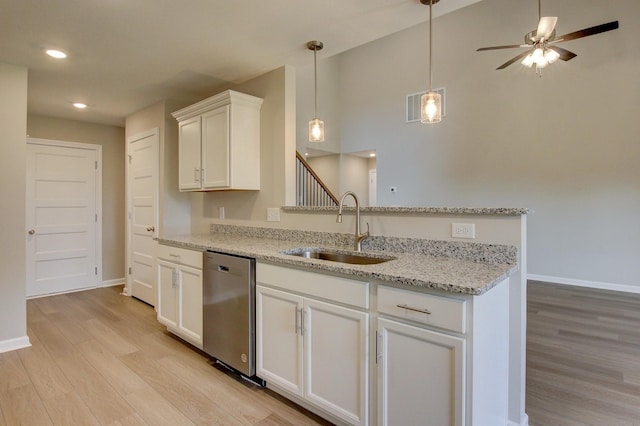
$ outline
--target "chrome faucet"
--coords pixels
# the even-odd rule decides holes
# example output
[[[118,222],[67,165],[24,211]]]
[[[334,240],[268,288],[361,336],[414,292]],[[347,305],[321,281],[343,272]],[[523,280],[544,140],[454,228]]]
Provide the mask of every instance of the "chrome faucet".
[[[356,194],[351,191],[346,191],[342,196],[340,200],[338,213],[336,221],[338,223],[342,223],[342,214],[343,204],[346,197],[350,195],[354,198],[356,206],[355,238],[354,239],[354,250],[359,252],[362,250],[361,245],[362,241],[370,236],[369,231],[369,224],[367,221],[367,232],[360,234],[360,207],[359,200]]]

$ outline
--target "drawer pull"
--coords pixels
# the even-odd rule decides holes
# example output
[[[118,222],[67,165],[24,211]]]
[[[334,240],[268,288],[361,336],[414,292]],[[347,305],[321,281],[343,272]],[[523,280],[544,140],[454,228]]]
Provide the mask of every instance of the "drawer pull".
[[[405,304],[398,304],[397,307],[400,308],[416,312],[421,313],[428,315],[431,315],[432,312],[427,309],[422,309],[411,307]]]

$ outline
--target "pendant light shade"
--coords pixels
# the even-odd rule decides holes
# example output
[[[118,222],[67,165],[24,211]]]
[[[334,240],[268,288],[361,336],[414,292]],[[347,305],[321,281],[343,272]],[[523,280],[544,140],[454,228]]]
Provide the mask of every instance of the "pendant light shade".
[[[442,104],[441,95],[436,92],[431,91],[421,96],[421,123],[436,123],[441,121],[442,117]]]
[[[324,122],[318,118],[317,111],[317,51],[323,49],[323,43],[319,41],[309,41],[306,47],[314,52],[314,119],[309,122],[309,142],[324,142],[325,138],[324,127]]]
[[[316,118],[309,122],[309,142],[324,142],[324,122]]]
[[[432,5],[440,0],[420,0],[421,4],[429,5],[429,91],[421,96],[421,123],[437,123],[441,121],[442,117],[442,102],[441,95],[432,90]]]

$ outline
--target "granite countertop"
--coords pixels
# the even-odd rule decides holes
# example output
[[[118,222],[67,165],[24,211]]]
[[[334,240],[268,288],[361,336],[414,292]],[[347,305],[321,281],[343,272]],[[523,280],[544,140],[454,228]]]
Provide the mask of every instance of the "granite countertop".
[[[398,215],[399,214],[418,214],[431,215],[445,214],[449,215],[453,214],[458,215],[482,215],[515,216],[527,215],[529,212],[529,208],[506,208],[502,207],[498,208],[462,207],[418,207],[386,206],[365,206],[360,208],[361,214],[373,213]],[[338,212],[338,206],[313,207],[303,206],[283,206],[281,209],[286,212],[304,212],[308,213],[319,212]],[[346,206],[348,212],[356,209],[352,206]]]
[[[449,250],[441,255],[424,254],[424,250],[409,251],[404,247],[401,251],[391,251],[395,248],[400,250],[400,244],[391,245],[390,250],[374,250],[364,249],[363,253],[379,254],[386,257],[391,256],[397,258],[387,262],[371,265],[357,265],[306,258],[284,254],[283,251],[304,247],[332,249],[350,251],[348,245],[327,244],[327,241],[310,240],[301,238],[277,238],[225,232],[212,232],[212,234],[173,236],[158,239],[159,243],[190,249],[219,251],[231,254],[256,258],[257,260],[349,275],[360,278],[380,280],[386,282],[440,290],[461,294],[480,295],[486,292],[518,269],[516,260],[504,261],[482,252],[481,257],[487,261],[469,260]],[[438,251],[443,246],[437,246]]]

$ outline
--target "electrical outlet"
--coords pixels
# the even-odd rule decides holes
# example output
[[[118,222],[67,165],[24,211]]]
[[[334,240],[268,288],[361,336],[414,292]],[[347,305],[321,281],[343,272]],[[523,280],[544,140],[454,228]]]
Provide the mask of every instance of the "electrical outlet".
[[[219,219],[225,219],[225,208],[223,207],[219,207]]]
[[[278,208],[267,208],[267,221],[274,222],[279,222],[280,220],[280,209]]]
[[[456,238],[475,239],[475,224],[465,223],[452,223],[452,238]]]

